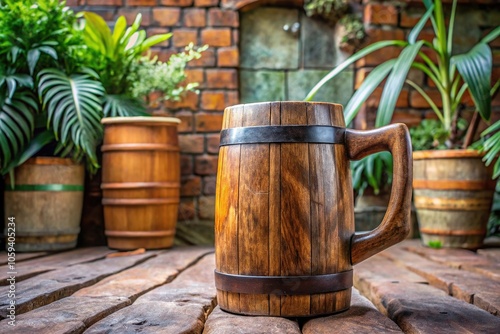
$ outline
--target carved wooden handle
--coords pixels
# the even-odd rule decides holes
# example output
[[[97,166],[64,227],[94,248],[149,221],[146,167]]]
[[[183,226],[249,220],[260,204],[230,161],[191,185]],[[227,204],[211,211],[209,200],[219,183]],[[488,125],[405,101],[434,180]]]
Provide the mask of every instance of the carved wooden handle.
[[[403,240],[407,235],[410,229],[412,184],[412,154],[411,143],[407,127],[403,124],[394,124],[382,128],[366,131],[346,130],[346,145],[349,160],[358,160],[370,154],[382,151],[389,151],[393,157],[393,182],[387,211],[380,225],[372,231],[361,233],[356,233],[351,239],[351,261],[353,265],[358,263],[383,250]]]

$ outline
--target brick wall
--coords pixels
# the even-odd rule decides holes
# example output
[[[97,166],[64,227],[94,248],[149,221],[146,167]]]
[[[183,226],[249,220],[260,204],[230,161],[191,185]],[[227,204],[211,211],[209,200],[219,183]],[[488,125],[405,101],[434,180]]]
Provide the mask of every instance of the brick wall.
[[[218,143],[224,107],[238,103],[239,27],[239,10],[247,10],[264,5],[275,5],[301,8],[303,0],[111,0],[67,0],[68,4],[78,10],[88,10],[100,13],[107,21],[113,21],[120,15],[125,15],[129,24],[139,11],[143,16],[142,24],[149,34],[173,32],[173,38],[152,51],[162,60],[167,60],[172,53],[179,51],[191,41],[199,45],[206,44],[210,46],[201,59],[193,62],[187,72],[189,78],[200,83],[200,95],[190,94],[181,102],[159,106],[160,111],[180,118],[182,122],[179,128],[180,136],[182,173],[181,204],[178,219],[186,223],[202,220],[213,221],[214,209],[215,181],[217,166]],[[362,13],[369,37],[366,44],[385,39],[404,39],[424,11],[421,1],[404,0],[394,1],[352,0],[353,5]],[[469,15],[466,21],[477,25],[473,32],[464,32],[464,44],[475,38],[474,34],[484,34],[500,22],[499,11],[495,0],[459,0],[460,6],[475,15]],[[433,117],[425,101],[414,91],[406,86],[397,104],[396,120],[406,122],[411,125],[418,124],[422,118]],[[368,56],[355,64],[357,87],[374,66],[398,54],[398,49],[391,49]],[[356,127],[365,128],[372,126],[380,90],[368,101],[356,121]],[[411,74],[414,81],[423,84],[428,82],[423,75],[415,72]],[[495,60],[494,78],[500,77],[500,59],[497,53]],[[496,40],[491,45],[500,49],[500,41]],[[498,95],[494,102],[494,107],[500,107]],[[423,30],[422,35],[429,35],[428,31]],[[430,83],[428,89],[432,91]]]

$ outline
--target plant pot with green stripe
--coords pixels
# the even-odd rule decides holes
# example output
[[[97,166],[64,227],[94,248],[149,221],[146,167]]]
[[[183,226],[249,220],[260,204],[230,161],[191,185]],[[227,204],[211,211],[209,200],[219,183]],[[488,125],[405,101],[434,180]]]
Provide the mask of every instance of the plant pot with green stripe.
[[[83,164],[76,164],[70,159],[50,157],[38,157],[30,159],[14,170],[15,182],[14,188],[7,179],[5,189],[5,210],[6,220],[11,217],[15,217],[15,250],[21,252],[48,251],[70,249],[76,246],[79,231],[83,200],[84,170]]]

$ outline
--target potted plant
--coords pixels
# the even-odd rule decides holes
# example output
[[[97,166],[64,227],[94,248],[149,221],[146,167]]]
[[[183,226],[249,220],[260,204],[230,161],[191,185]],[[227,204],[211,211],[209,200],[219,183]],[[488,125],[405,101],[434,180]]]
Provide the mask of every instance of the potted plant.
[[[129,116],[142,114],[146,107],[138,102],[118,100],[110,89],[110,79],[101,70],[102,54],[92,48],[84,32],[86,22],[58,0],[24,0],[20,1],[6,0],[0,2],[0,170],[3,175],[11,175],[6,187],[5,204],[5,216],[16,216],[18,223],[16,231],[16,250],[25,251],[65,249],[75,246],[80,223],[83,191],[84,161],[90,173],[94,173],[100,167],[96,151],[102,140],[103,134],[102,117],[112,115]],[[128,38],[127,43],[123,46],[126,51],[131,47],[133,51],[126,54],[137,69],[143,53],[150,47],[169,38],[171,34],[166,34],[145,38],[145,31],[138,31],[140,16],[131,28],[124,31],[119,41]],[[72,158],[32,157],[36,155],[52,155],[54,148],[56,155]],[[23,203],[40,203],[40,208],[23,206]],[[140,101],[139,93],[133,100]],[[108,68],[110,72],[121,68]]]
[[[191,44],[186,47],[185,51],[171,56],[168,62],[162,62],[143,54],[153,44],[163,41],[172,34],[156,36],[146,39],[145,31],[139,29],[141,18],[140,14],[128,29],[124,17],[118,17],[112,32],[100,15],[84,11],[85,24],[84,37],[88,46],[100,57],[99,68],[94,68],[100,77],[106,92],[104,99],[104,110],[105,118],[101,121],[105,126],[104,142],[102,147],[103,159],[102,183],[105,230],[109,247],[123,250],[141,248],[153,249],[170,247],[173,243],[180,195],[180,154],[178,144],[177,126],[181,120],[171,117],[120,117],[135,114],[143,114],[146,109],[143,99],[153,93],[161,100],[179,100],[183,92],[195,90],[197,83],[182,84],[186,78],[184,71],[186,65],[189,61],[199,58],[206,47],[196,48]]]
[[[452,41],[457,1],[453,0],[448,28],[445,24],[446,20],[441,0],[424,0],[426,12],[408,35],[407,40],[393,40],[377,42],[359,51],[334,69],[313,88],[305,100],[310,100],[321,86],[355,61],[374,51],[391,46],[403,47],[400,55],[374,68],[345,107],[346,121],[352,120],[362,104],[382,81],[386,81],[377,112],[375,127],[383,126],[391,121],[398,96],[405,82],[421,94],[435,112],[441,131],[438,141],[431,140],[427,148],[447,148],[443,150],[427,150],[414,153],[414,176],[415,202],[423,243],[448,247],[480,248],[485,233],[495,182],[491,180],[494,160],[500,149],[498,133],[485,141],[484,150],[489,151],[486,156],[477,150],[467,149],[477,128],[478,116],[474,117],[464,132],[465,140],[460,136],[460,128],[463,124],[460,111],[465,92],[470,93],[478,115],[488,122],[491,115],[491,96],[500,84],[491,85],[492,54],[488,43],[500,35],[500,26],[492,31],[465,54],[452,55]],[[435,84],[442,100],[442,109],[438,107],[424,90],[406,77],[411,67],[420,70]],[[420,33],[429,19],[435,35],[433,42],[417,39]],[[498,121],[482,134],[489,135],[500,128]],[[431,174],[431,170],[445,174],[434,173],[428,181],[424,177]],[[499,163],[495,164],[496,176],[499,172]],[[486,166],[480,161],[485,157]],[[435,62],[429,54],[435,55]],[[461,226],[455,225],[461,220]]]

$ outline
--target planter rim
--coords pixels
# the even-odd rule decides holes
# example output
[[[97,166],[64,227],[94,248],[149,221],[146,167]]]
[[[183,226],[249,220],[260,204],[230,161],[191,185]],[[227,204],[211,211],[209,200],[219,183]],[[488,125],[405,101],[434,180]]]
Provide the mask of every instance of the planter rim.
[[[83,166],[84,165],[80,163],[76,163],[70,158],[52,157],[46,156],[42,156],[38,157],[33,157],[24,162],[24,164],[39,165],[73,165],[78,166],[76,165],[81,165]]]
[[[173,117],[169,117],[153,116],[149,117],[143,116],[135,116],[133,117],[111,117],[103,118],[101,121],[102,124],[112,124],[135,123],[148,123],[169,124],[180,124],[181,120],[177,118]]]
[[[480,153],[476,150],[468,149],[460,149],[456,150],[431,150],[413,151],[413,160],[434,159],[438,159],[442,158],[446,159],[461,158],[482,158],[484,155],[484,153]]]

